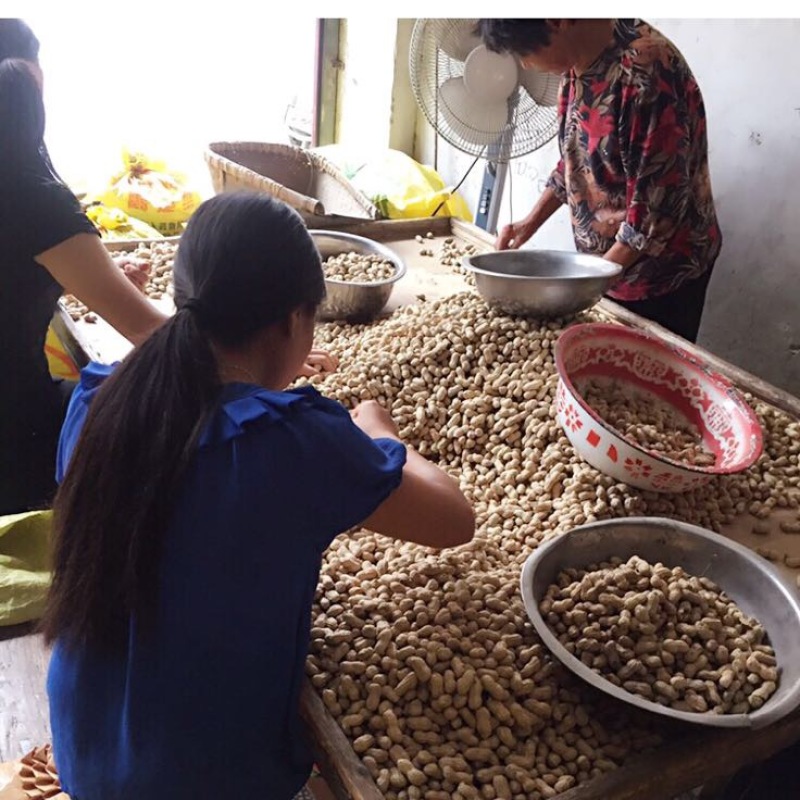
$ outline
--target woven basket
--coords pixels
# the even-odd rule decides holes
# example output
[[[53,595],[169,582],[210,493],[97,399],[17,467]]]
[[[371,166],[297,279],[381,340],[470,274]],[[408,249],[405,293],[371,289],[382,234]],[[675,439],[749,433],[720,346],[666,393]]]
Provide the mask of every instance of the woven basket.
[[[355,189],[340,171],[324,158],[312,152],[288,145],[273,143],[245,142],[219,142],[210,144],[204,154],[216,193],[238,190],[250,190],[267,193],[285,202],[299,211],[306,218],[325,215],[334,215],[362,219],[376,219],[380,216],[377,208],[367,197]]]
[[[35,749],[17,761],[0,764],[0,800],[70,800],[70,796],[61,791],[60,783],[52,752],[52,748],[49,744]],[[315,800],[315,795],[305,786],[293,800]]]
[[[17,761],[0,765],[0,779],[3,787],[0,791],[0,800],[69,800],[69,796],[62,792],[50,744],[35,749]]]

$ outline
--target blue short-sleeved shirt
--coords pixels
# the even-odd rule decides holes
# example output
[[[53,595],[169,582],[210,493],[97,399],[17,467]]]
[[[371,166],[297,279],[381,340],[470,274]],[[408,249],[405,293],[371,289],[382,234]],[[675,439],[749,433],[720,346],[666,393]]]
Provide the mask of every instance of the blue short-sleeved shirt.
[[[196,456],[183,481],[162,555],[158,620],[153,636],[140,637],[135,617],[130,622],[127,649],[113,657],[89,650],[67,650],[57,642],[49,665],[48,686],[55,756],[64,789],[75,800],[165,800],[231,797],[291,799],[307,779],[312,762],[301,737],[297,707],[309,634],[311,608],[323,552],[335,536],[364,520],[399,485],[406,454],[402,444],[389,439],[372,440],[355,426],[346,410],[309,387],[276,393],[248,384],[225,385],[219,407],[202,436]],[[111,368],[93,364],[86,368],[70,403],[58,454],[58,479],[62,477],[94,394]]]

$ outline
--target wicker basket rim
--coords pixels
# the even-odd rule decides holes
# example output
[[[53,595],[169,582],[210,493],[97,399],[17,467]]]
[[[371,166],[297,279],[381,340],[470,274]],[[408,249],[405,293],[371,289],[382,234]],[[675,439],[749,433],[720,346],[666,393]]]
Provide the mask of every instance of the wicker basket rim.
[[[228,155],[235,150],[266,153],[279,153],[296,161],[302,161],[307,165],[335,179],[343,188],[372,219],[380,217],[379,211],[373,202],[354,187],[341,170],[321,155],[286,144],[246,141],[236,142],[213,142],[208,145],[204,154],[207,164],[216,168],[224,167],[241,175],[257,176],[276,186],[281,186],[276,181],[240,164]]]

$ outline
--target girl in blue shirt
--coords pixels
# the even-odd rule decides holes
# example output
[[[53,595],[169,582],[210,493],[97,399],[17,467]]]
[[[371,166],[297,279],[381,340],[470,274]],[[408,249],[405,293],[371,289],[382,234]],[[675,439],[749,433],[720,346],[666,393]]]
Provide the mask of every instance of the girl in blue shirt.
[[[54,752],[63,788],[75,800],[168,800],[231,797],[289,800],[304,786],[312,763],[299,724],[298,704],[314,594],[324,550],[337,534],[357,526],[429,546],[444,547],[468,542],[475,528],[472,510],[451,477],[400,443],[391,417],[375,402],[362,403],[352,413],[308,387],[287,391],[311,349],[316,309],[325,292],[319,253],[296,211],[266,195],[221,194],[199,207],[182,238],[174,268],[176,314],[114,369],[90,364],[73,396],[61,437],[58,468],[60,487],[55,503],[55,569],[43,631],[54,646],[48,679]]]

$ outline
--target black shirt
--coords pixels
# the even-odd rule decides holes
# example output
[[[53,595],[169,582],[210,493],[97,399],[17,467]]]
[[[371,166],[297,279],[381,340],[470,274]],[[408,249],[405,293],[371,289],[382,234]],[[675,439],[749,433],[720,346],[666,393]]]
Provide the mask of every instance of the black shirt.
[[[4,385],[0,398],[0,494],[5,494],[10,481],[20,481],[19,471],[29,459],[31,449],[43,449],[37,470],[48,469],[48,482],[53,481],[56,441],[63,414],[63,394],[50,376],[44,346],[47,330],[63,288],[34,257],[82,232],[98,232],[83,212],[75,195],[43,165],[37,167],[0,170],[0,372]],[[26,483],[35,483],[39,475],[25,475]],[[0,500],[0,513],[9,511]]]

